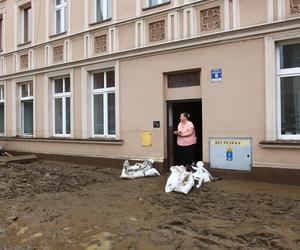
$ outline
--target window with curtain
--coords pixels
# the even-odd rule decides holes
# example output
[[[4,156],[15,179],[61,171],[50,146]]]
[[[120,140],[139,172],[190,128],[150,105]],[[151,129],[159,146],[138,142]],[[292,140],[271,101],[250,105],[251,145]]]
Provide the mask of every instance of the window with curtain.
[[[278,123],[279,131],[279,139],[300,139],[300,42],[292,43],[286,44],[279,46],[279,50],[278,85],[278,99],[280,103],[278,112],[279,124]]]
[[[92,124],[93,128],[92,130],[94,136],[111,137],[115,136],[116,132],[116,114],[115,91],[115,71],[107,71],[103,72],[97,72],[92,74],[92,98],[91,96],[92,103]]]
[[[162,4],[168,2],[170,2],[170,0],[148,0],[148,7],[150,7]]]
[[[20,43],[27,43],[31,41],[32,31],[32,10],[31,5],[27,6],[28,5],[20,7],[21,13],[21,19],[20,26],[21,24],[20,31]]]
[[[55,2],[55,11],[54,18],[55,22],[54,24],[55,30],[55,34],[57,34],[65,32],[67,29],[67,0],[54,0]]]
[[[21,124],[21,134],[25,136],[28,135],[33,135],[33,83],[31,82],[27,82],[25,83],[21,83],[20,86],[20,102],[21,108],[20,106],[21,114],[21,120],[20,118]]]
[[[4,135],[5,129],[4,131],[5,127],[5,96],[4,87],[2,84],[0,87],[0,135]]]
[[[96,22],[100,22],[111,18],[112,16],[112,0],[95,0],[96,20]]]
[[[70,82],[70,78],[68,77],[63,77],[65,78],[60,78],[54,79],[53,86],[53,112],[54,110],[53,118],[54,136],[70,137],[71,133],[71,99]]]

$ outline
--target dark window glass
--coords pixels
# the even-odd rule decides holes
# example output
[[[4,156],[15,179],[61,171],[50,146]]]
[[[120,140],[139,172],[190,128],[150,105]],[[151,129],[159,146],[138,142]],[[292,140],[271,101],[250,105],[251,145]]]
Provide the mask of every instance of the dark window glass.
[[[281,69],[290,68],[300,67],[300,43],[296,43],[298,44],[294,44],[284,45],[280,47],[281,54],[280,61],[280,67]]]
[[[66,134],[70,134],[71,128],[71,124],[70,126],[71,122],[70,109],[70,97],[66,97],[66,105],[65,103],[66,107]]]
[[[2,44],[3,30],[3,19],[4,18],[0,17],[0,50],[2,50]]]
[[[29,95],[32,96],[33,96],[33,83],[31,83],[33,82],[29,83]]]
[[[56,79],[55,82],[55,93],[63,93],[63,79]]]
[[[24,97],[28,97],[29,95],[28,89],[28,85],[26,84],[22,84],[21,87],[21,96]]]
[[[285,135],[289,134],[296,135],[300,134],[300,76],[290,77],[281,78],[281,120],[282,134]]]
[[[200,85],[200,72],[198,69],[197,71],[181,72],[175,73],[171,73],[167,75],[167,78],[168,88],[177,88],[181,87],[198,86]]]
[[[62,114],[63,105],[62,98],[59,98],[55,99],[55,134],[63,134],[63,112]]]
[[[62,32],[61,28],[61,24],[62,20],[61,21],[62,10],[60,9],[58,10],[56,10],[56,34],[58,34]]]
[[[70,92],[70,78],[65,78],[65,92]]]
[[[103,95],[101,94],[99,95],[94,95],[94,134],[97,135],[103,135],[104,133],[104,114],[103,99]]]
[[[107,82],[107,86],[108,88],[112,87],[115,87],[115,72],[113,71],[109,71],[107,72],[106,73]]]
[[[93,87],[95,89],[99,89],[104,88],[104,72],[99,72],[101,73],[97,73],[93,74],[93,82],[94,80]]]
[[[102,0],[96,0],[96,15],[97,21],[102,21],[104,18],[103,13],[103,9],[102,4],[103,6]]]
[[[31,7],[30,7],[23,9],[24,13],[23,28],[24,41],[22,42],[28,42],[29,40],[29,30],[30,26],[29,28],[30,23]]]
[[[115,107],[115,94],[113,93],[109,93],[108,96],[108,134],[111,135],[115,135],[116,131],[115,126],[116,128],[116,124]]]
[[[29,101],[23,101],[23,124],[24,134],[33,134],[33,101],[31,100]]]
[[[0,134],[4,134],[4,103],[0,103]]]

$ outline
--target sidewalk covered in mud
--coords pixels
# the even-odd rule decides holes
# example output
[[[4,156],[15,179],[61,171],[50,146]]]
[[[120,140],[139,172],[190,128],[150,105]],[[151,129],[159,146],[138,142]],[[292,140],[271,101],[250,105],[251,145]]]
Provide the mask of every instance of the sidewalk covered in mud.
[[[163,249],[239,249],[243,248],[270,249],[298,249],[300,244],[299,230],[300,226],[300,187],[248,182],[226,181],[217,182],[204,185],[198,189],[193,189],[188,196],[176,193],[164,193],[167,176],[144,179],[124,180],[119,179],[120,170],[68,163],[39,161],[25,165],[13,163],[0,168],[0,249]]]

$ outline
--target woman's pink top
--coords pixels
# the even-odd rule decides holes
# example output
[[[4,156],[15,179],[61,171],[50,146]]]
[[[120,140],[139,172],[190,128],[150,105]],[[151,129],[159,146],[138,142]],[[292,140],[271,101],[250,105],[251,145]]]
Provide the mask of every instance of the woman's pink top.
[[[185,123],[180,122],[178,126],[178,132],[181,132],[181,135],[178,135],[177,142],[178,145],[181,146],[188,146],[193,145],[197,143],[197,140],[193,123],[189,121],[188,121]]]

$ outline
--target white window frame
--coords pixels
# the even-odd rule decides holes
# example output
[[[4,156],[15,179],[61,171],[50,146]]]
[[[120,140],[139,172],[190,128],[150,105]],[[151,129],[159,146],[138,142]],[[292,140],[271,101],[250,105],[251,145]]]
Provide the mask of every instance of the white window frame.
[[[298,40],[288,42],[284,42],[277,44],[276,49],[276,69],[277,73],[276,77],[277,87],[277,135],[278,139],[283,140],[300,140],[300,134],[298,135],[284,135],[281,133],[282,129],[281,122],[281,78],[292,77],[300,77],[300,67],[284,69],[281,69],[280,66],[281,55],[280,50],[280,46],[285,45],[297,43],[300,41]]]
[[[32,103],[34,99],[33,96],[33,82],[22,82],[24,83],[20,83],[19,87],[20,105],[20,114],[19,114],[21,126],[21,131],[20,131],[22,136],[31,137],[32,137],[34,132],[30,133],[25,133],[24,130],[24,107],[23,102],[26,101],[32,101]],[[26,85],[27,90],[28,94],[28,96],[22,97],[22,86],[25,85]],[[34,130],[34,117],[33,119],[32,124]],[[30,90],[30,87],[32,87],[32,90]],[[30,95],[30,92],[32,92],[32,95]],[[33,111],[34,113],[34,109],[33,107]],[[34,114],[32,115],[34,116]]]
[[[114,71],[116,75],[115,69],[108,69],[110,70],[101,71],[97,71],[91,72],[91,115],[92,137],[97,138],[111,138],[113,139],[117,137],[117,112],[115,112],[115,134],[113,135],[109,135],[108,132],[108,94],[115,94],[115,109],[117,104],[116,101],[116,76],[115,79],[115,83],[114,87],[107,88],[107,72]],[[103,111],[103,117],[104,133],[102,134],[95,134],[94,121],[94,97],[95,95],[99,95],[102,94],[103,96],[103,104],[104,102]],[[94,89],[94,74],[100,73],[104,72],[104,88],[98,89]]]
[[[147,5],[148,7],[152,7],[163,4],[164,3],[170,2],[170,0],[155,0],[158,2],[156,3],[151,4],[152,0],[147,0]]]
[[[61,77],[57,77],[52,80],[52,118],[53,136],[56,137],[71,137],[72,129],[72,119],[71,117],[72,113],[71,90],[71,80],[70,76],[65,76]],[[62,125],[63,133],[61,134],[56,134],[55,127],[55,100],[57,99],[62,99]],[[66,98],[70,98],[70,132],[69,135],[66,131]],[[63,92],[61,93],[55,93],[55,80],[59,80],[57,79],[62,79],[63,81]],[[65,92],[65,80],[66,78],[70,78],[70,92]]]
[[[67,17],[68,9],[67,11],[68,5],[67,0],[61,0],[61,4],[57,5],[56,2],[56,0],[52,0],[54,1],[54,34],[58,34],[63,33],[67,31]],[[61,17],[60,32],[57,31],[57,17],[56,12],[58,11],[61,10]]]
[[[0,131],[0,136],[4,136],[5,132],[5,87],[4,85],[0,85],[0,104],[3,104],[4,106],[4,122],[3,126],[4,124],[4,129],[3,133],[1,132]]]
[[[97,11],[98,13],[97,2],[100,0],[94,0],[95,12],[94,11],[95,18],[95,22],[99,22],[107,20],[111,18],[112,16],[112,0],[102,0],[102,4],[101,9],[103,15],[103,19],[101,19],[101,20],[97,18]]]
[[[27,43],[31,42],[32,38],[32,28],[33,22],[32,24],[33,13],[31,4],[27,6],[22,6],[20,7],[21,13],[21,31],[20,29],[21,34],[20,39],[21,37],[21,44],[23,43]],[[30,8],[30,16],[28,13],[28,39],[29,40],[25,41],[25,9],[27,9]]]

